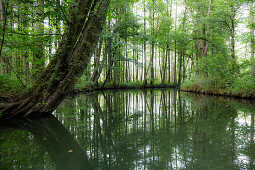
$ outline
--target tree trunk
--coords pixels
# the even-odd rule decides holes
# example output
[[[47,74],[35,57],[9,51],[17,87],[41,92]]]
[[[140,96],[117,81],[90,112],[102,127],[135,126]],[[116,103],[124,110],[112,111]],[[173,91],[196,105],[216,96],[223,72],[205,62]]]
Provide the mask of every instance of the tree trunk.
[[[183,63],[182,65],[183,57],[182,59],[183,55],[183,54],[181,51],[179,58],[179,74],[178,81],[178,85],[181,85],[182,71],[182,67]]]
[[[153,37],[151,49],[153,51],[151,51],[150,66],[151,77],[149,78],[151,78],[150,83],[151,86],[153,86],[154,78],[154,60],[153,62],[154,58],[154,52],[155,48],[154,50],[155,45],[154,36],[154,24],[155,14],[154,9],[155,1],[153,0],[153,6],[152,19],[152,23],[153,21],[152,26],[152,37]]]
[[[250,18],[251,26],[250,30],[251,38],[251,57],[252,69],[251,73],[253,78],[255,78],[255,63],[254,59],[255,61],[254,56],[254,24],[253,26],[254,22],[254,18],[253,13],[254,8],[253,7],[254,5],[251,1],[250,5],[250,9],[251,7],[250,12]]]
[[[208,41],[205,41],[206,36],[210,33],[209,25],[202,24],[201,29],[198,30],[196,34],[198,34],[200,41],[200,51],[198,48],[199,44],[196,44],[195,46],[197,53],[200,57],[206,57],[208,51],[209,45]],[[192,20],[195,27],[199,27],[198,24],[202,19],[202,17],[209,17],[211,13],[212,1],[213,0],[209,0],[209,4],[207,12],[206,16],[204,12],[200,12],[202,11],[198,1],[197,2],[198,10],[197,12],[199,16],[197,21],[195,17],[194,18],[192,12],[188,6],[185,0],[182,0],[184,5],[188,12]]]
[[[165,49],[164,51],[165,57],[163,59],[163,74],[162,83],[164,86],[165,82],[166,74],[166,70],[167,66],[166,68],[167,63],[168,53],[168,49]]]
[[[7,9],[5,8],[8,8],[8,2],[7,2],[4,4],[3,0],[0,0],[0,21],[1,37],[0,58],[2,58],[3,62],[2,68],[0,68],[0,72],[5,73],[9,73],[10,71],[10,64],[7,56],[3,55],[2,52],[5,39],[5,34],[7,23]]]
[[[136,81],[139,81],[139,62],[138,64],[139,60],[138,62],[139,58],[138,46],[137,44],[136,55]]]
[[[172,82],[171,81],[171,66],[172,62],[171,51],[169,49],[169,45],[167,45],[168,57],[168,83]]]
[[[100,59],[102,48],[102,43],[103,43],[102,39],[99,41],[98,48],[95,53],[95,58],[94,65],[95,65],[94,67],[94,71],[91,77],[91,79],[97,86],[98,84],[98,80],[100,75],[99,70],[98,66],[99,68]]]
[[[1,31],[4,31],[4,5],[2,0],[0,0],[0,23]],[[1,73],[5,73],[5,70],[4,66],[0,66],[2,67],[0,69]],[[1,42],[1,46],[3,46],[3,39],[4,33],[1,34],[3,34]],[[2,47],[0,50],[1,50],[0,53],[1,54],[2,54]],[[5,60],[5,59],[2,55],[0,57],[4,58],[2,59]]]
[[[54,111],[56,108],[65,97],[73,88],[87,67],[90,58],[94,51],[94,47],[103,28],[104,22],[105,22],[106,12],[109,5],[109,0],[97,0],[93,1],[87,0],[77,1],[77,6],[73,7],[75,12],[71,14],[71,20],[68,26],[58,49],[53,59],[49,64],[33,87],[29,91],[28,93],[24,95],[13,103],[8,104],[1,108],[0,107],[0,112],[2,112],[4,118],[11,118],[17,116],[27,116],[33,113],[42,113]]]
[[[42,45],[41,39],[38,39],[39,42],[36,42],[36,47],[37,45],[35,52],[33,63],[33,68],[36,70],[34,74],[34,77],[37,77],[40,72],[43,71],[45,64],[43,44]],[[42,16],[43,14],[43,8],[44,0],[38,0],[36,1],[37,15],[37,20],[35,24],[35,29],[38,34],[42,34],[44,31],[44,20]]]
[[[175,46],[174,59],[174,85],[176,85],[177,81],[177,69],[176,71],[177,67],[177,54],[176,43],[176,39],[175,41]]]
[[[234,18],[234,14],[231,19],[231,55],[233,60],[235,60],[235,27]]]
[[[146,86],[147,84],[147,72],[146,74],[147,71],[146,66],[147,68],[146,57],[146,21],[145,17],[146,15],[145,4],[145,0],[144,0],[143,4],[144,2],[144,45],[143,43],[144,47],[144,50],[143,48],[144,52],[144,79],[143,86]]]

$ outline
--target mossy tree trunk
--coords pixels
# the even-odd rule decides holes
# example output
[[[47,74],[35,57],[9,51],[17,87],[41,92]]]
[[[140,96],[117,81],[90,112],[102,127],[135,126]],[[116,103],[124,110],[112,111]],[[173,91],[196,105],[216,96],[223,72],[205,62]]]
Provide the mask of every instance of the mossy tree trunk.
[[[94,47],[103,28],[106,16],[107,9],[109,5],[110,0],[77,0],[77,6],[73,6],[70,22],[69,22],[62,40],[58,49],[53,59],[49,64],[33,87],[25,94],[14,102],[13,103],[5,104],[0,110],[5,118],[10,118],[18,116],[27,116],[33,113],[46,113],[54,111],[59,104],[74,87],[86,68],[94,50]]]

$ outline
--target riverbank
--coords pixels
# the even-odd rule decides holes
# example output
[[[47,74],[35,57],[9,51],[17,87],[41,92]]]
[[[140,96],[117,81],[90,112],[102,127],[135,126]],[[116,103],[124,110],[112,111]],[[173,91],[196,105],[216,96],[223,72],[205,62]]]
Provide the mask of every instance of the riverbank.
[[[139,89],[160,88],[180,88],[181,91],[194,93],[206,95],[212,95],[219,96],[236,98],[245,99],[255,100],[255,89],[254,92],[246,92],[248,91],[242,92],[234,92],[230,90],[224,89],[209,89],[205,88],[202,86],[195,83],[187,84],[183,84],[181,87],[172,83],[169,83],[163,84],[159,82],[155,82],[153,85],[149,84],[145,85],[141,82],[134,82],[132,83],[123,83],[115,85],[110,83],[106,83],[103,87],[99,82],[99,85],[95,86],[94,85],[90,85],[83,87],[81,85],[75,88],[70,94],[72,96],[73,94],[90,92],[94,91],[115,90]],[[0,90],[0,103],[4,103],[11,99],[8,97],[12,98],[18,94],[18,92],[13,90],[13,89],[9,91],[5,89],[5,92],[2,88],[2,90]]]
[[[195,86],[188,87],[186,86],[181,86],[180,89],[182,91],[195,93],[199,94],[210,95],[220,96],[236,98],[242,99],[246,99],[255,100],[255,92],[245,93],[238,92],[234,92],[230,90],[226,89],[206,89],[198,88]]]
[[[177,86],[172,83],[163,84],[159,83],[156,83],[152,85],[150,84],[144,85],[141,83],[128,83],[126,84],[120,84],[116,85],[110,84],[105,84],[103,87],[99,84],[98,86],[94,86],[80,87],[75,88],[73,92],[75,93],[84,92],[98,91],[111,90],[118,90],[135,89],[141,89],[158,88],[177,88],[180,86]]]

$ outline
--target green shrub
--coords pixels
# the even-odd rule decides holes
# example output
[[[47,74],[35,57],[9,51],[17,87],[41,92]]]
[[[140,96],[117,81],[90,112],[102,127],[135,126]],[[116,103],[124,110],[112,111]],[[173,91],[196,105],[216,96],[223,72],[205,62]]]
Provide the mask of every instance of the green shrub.
[[[235,79],[236,78],[239,71],[240,66],[228,56],[223,56],[219,54],[217,55],[205,57],[200,59],[198,66],[198,71],[201,75],[203,78],[205,87],[208,89],[224,89],[232,83]]]
[[[22,91],[25,90],[23,86],[19,80],[10,76],[6,75],[0,75],[0,92],[3,93],[17,93]]]
[[[247,75],[236,79],[233,84],[231,90],[233,93],[238,94],[242,94],[246,95],[255,94],[255,79],[250,76],[251,75]]]

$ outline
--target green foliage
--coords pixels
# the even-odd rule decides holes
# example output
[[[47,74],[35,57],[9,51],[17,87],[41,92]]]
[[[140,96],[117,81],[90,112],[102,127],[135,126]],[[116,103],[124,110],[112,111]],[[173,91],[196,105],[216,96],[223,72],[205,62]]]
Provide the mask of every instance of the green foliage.
[[[247,68],[247,65],[251,65],[245,61],[240,64],[238,64],[230,62],[231,65],[217,65],[217,60],[209,60],[205,59],[201,61],[205,62],[200,64],[200,71],[205,71],[209,76],[199,75],[193,75],[190,80],[186,80],[181,86],[183,90],[187,90],[199,92],[215,93],[222,94],[231,94],[231,95],[247,97],[255,96],[255,79],[250,76],[250,71],[246,71],[241,74],[237,72],[241,68]],[[225,62],[220,62],[223,63]]]
[[[15,78],[5,75],[0,75],[0,93],[7,93],[5,92],[12,93],[17,93],[23,91],[21,90],[25,90],[23,86],[19,80]]]
[[[249,75],[241,77],[239,77],[235,80],[232,86],[232,87],[231,91],[236,94],[251,95],[251,94],[254,95],[255,93],[255,79],[253,78]]]
[[[210,15],[208,15],[209,0],[196,1],[192,0],[185,0],[188,8],[178,11],[183,4],[177,1],[150,0],[146,1],[132,0],[112,0],[108,11],[104,30],[100,36],[102,44],[95,50],[100,61],[88,63],[88,68],[75,87],[88,87],[96,85],[89,79],[92,73],[100,68],[104,55],[105,57],[100,78],[103,82],[108,75],[109,86],[113,86],[113,79],[117,85],[129,87],[139,87],[143,85],[143,80],[152,81],[155,86],[160,86],[164,75],[165,84],[172,85],[169,81],[176,80],[191,79],[183,83],[183,87],[213,91],[232,90],[236,93],[240,91],[246,93],[253,88],[253,83],[248,79],[251,71],[251,62],[247,60],[242,61],[238,64],[242,56],[238,56],[230,50],[232,37],[239,35],[239,41],[246,44],[250,42],[251,36],[249,31],[245,31],[240,35],[237,28],[238,24],[245,21],[248,29],[251,25],[249,20],[240,15],[242,7],[248,3],[243,0],[222,0],[212,1]],[[70,23],[71,15],[77,15],[77,11],[72,10],[78,3],[74,0],[49,0],[40,5],[41,0],[11,0],[6,12],[7,19],[4,42],[1,56],[4,57],[0,67],[2,74],[0,82],[2,91],[21,91],[23,87],[17,79],[2,75],[6,74],[17,74],[27,87],[39,76],[43,68],[49,62],[59,46],[66,26]],[[153,65],[155,78],[151,79],[149,68]],[[202,54],[201,50],[208,45],[207,54]],[[154,61],[149,60],[151,56],[153,43]],[[145,67],[148,76],[144,78]],[[1,31],[4,23],[0,21]],[[231,59],[236,55],[236,61]],[[134,79],[139,76],[139,80]]]
[[[194,74],[190,80],[183,81],[185,82],[181,85],[181,88],[185,90],[200,91],[204,89],[206,90],[207,87],[205,82],[204,79],[203,79],[199,76],[194,76]]]
[[[89,79],[91,77],[89,77],[84,74],[83,74],[81,78],[79,80],[75,87],[78,88],[91,87],[95,85],[95,83]]]
[[[228,64],[227,59],[220,55],[216,55],[216,56],[204,58],[200,59],[198,69],[205,78],[207,87],[212,88],[220,88],[225,86],[226,82],[230,81],[231,77],[231,72],[228,66]]]

